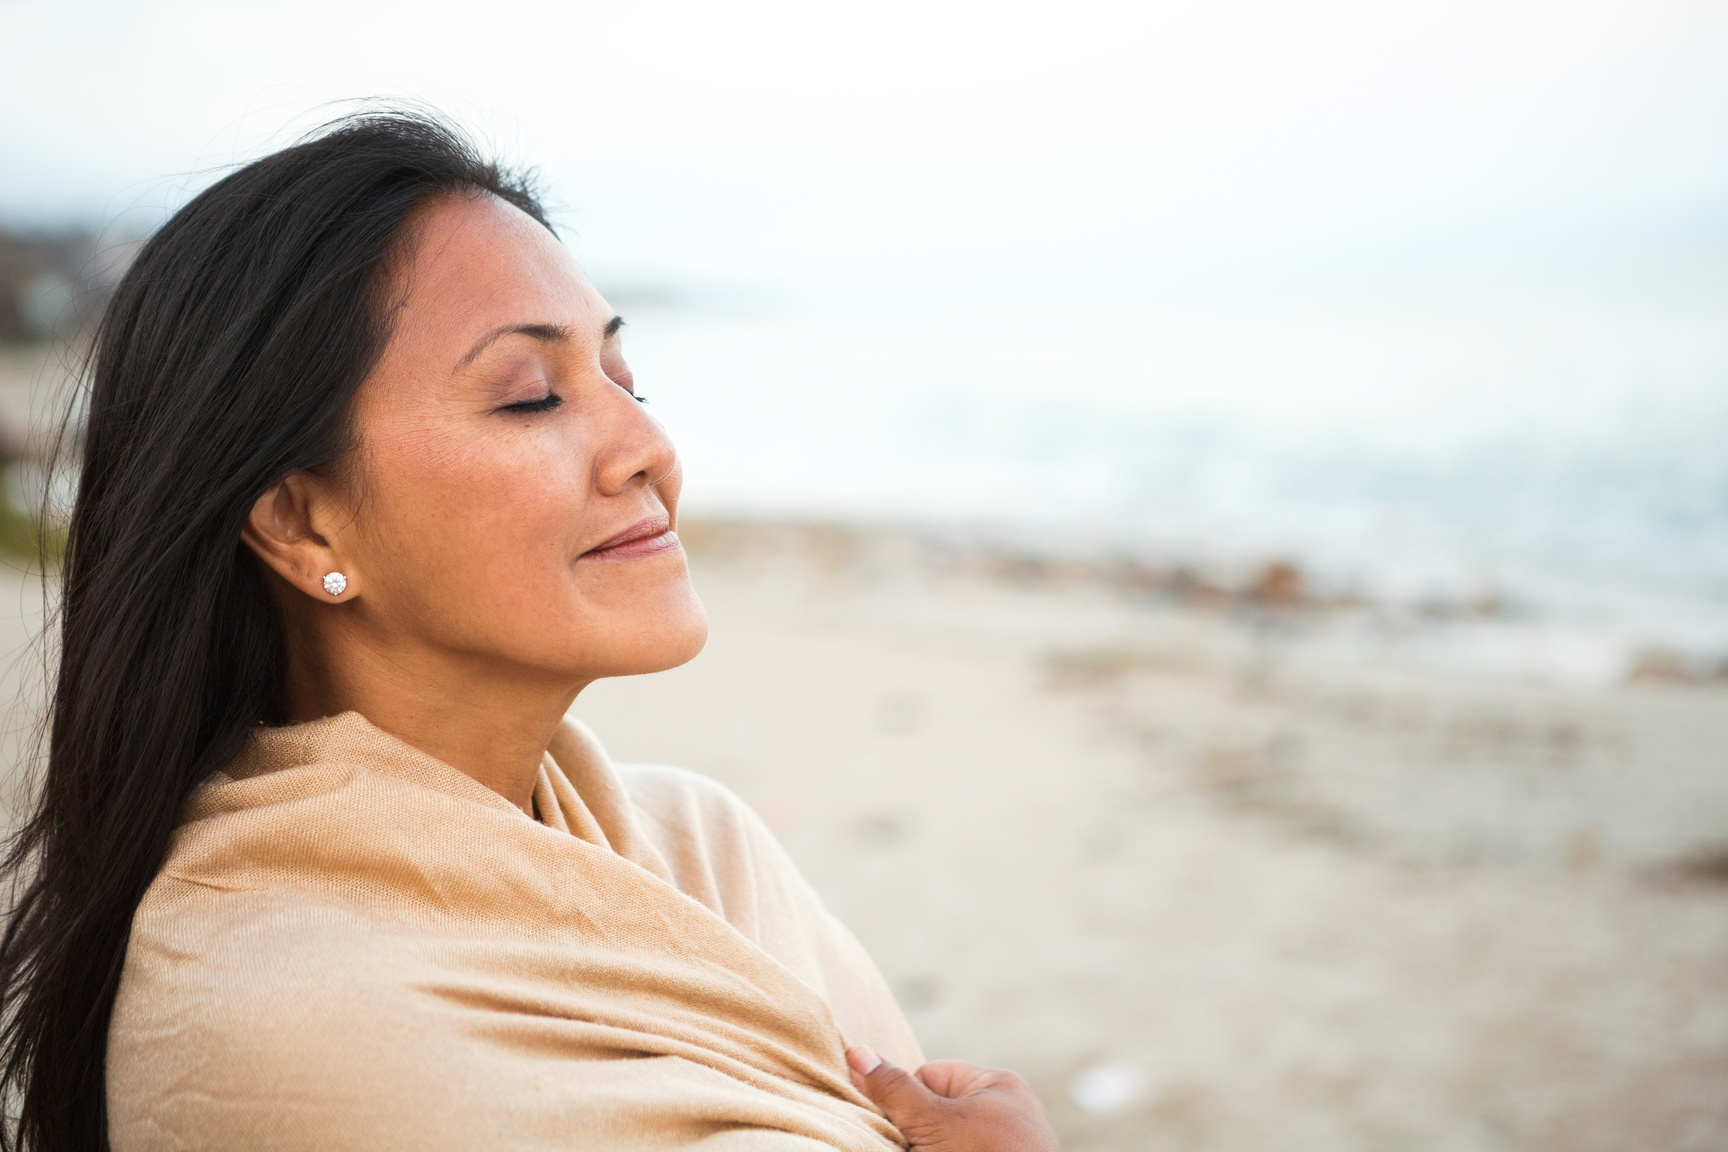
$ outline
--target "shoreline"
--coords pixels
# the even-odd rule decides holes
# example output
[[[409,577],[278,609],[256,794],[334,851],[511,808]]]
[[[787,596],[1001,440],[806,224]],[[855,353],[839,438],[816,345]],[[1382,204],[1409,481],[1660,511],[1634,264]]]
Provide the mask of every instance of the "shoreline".
[[[1728,649],[1641,642],[1614,628],[1591,629],[1546,618],[1537,608],[1493,592],[1398,601],[1323,586],[1294,557],[1274,555],[1253,563],[1211,566],[1186,558],[1153,558],[1144,552],[1083,541],[1027,543],[1025,530],[966,524],[912,524],[888,519],[710,515],[690,518],[679,529],[690,548],[732,563],[752,554],[826,575],[863,579],[976,580],[1008,587],[1058,591],[1081,591],[1235,618],[1268,628],[1322,630],[1353,636],[1364,660],[1381,659],[1399,647],[1414,661],[1434,668],[1449,661],[1458,669],[1528,680],[1558,680],[1602,686],[1618,682],[1683,684],[1728,688]]]

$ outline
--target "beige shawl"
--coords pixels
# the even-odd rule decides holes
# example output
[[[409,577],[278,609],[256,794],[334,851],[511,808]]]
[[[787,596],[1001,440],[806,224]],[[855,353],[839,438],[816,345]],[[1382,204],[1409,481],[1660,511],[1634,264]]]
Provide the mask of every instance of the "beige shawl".
[[[858,943],[826,910],[758,819],[727,790],[695,774],[663,767],[613,766],[588,732],[568,722],[553,741],[535,793],[539,823],[472,779],[350,714],[256,734],[235,764],[193,794],[161,871],[137,910],[111,1029],[107,1064],[110,1135],[115,1152],[168,1149],[469,1152],[497,1149],[896,1149],[900,1136],[848,1082],[844,1046],[866,1043],[906,1067],[922,1062],[917,1044],[880,976]]]

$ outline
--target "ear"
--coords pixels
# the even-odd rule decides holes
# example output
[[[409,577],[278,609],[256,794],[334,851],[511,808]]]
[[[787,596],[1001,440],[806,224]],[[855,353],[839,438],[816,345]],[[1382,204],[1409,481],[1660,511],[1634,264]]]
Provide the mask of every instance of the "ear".
[[[356,574],[343,560],[341,552],[319,529],[336,522],[336,510],[322,484],[305,473],[293,473],[264,493],[255,503],[242,530],[242,539],[264,563],[291,585],[318,601],[330,603],[352,599],[358,594]],[[330,573],[342,573],[346,586],[334,595],[323,584]]]

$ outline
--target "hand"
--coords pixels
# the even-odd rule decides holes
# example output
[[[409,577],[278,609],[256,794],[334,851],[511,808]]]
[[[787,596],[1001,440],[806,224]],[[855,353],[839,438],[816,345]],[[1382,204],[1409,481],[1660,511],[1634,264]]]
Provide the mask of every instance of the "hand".
[[[853,1080],[899,1130],[915,1152],[1060,1152],[1058,1141],[1040,1102],[1027,1083],[1017,1074],[959,1061],[938,1061],[925,1064],[913,1075],[882,1060],[869,1048],[858,1047],[847,1052]]]

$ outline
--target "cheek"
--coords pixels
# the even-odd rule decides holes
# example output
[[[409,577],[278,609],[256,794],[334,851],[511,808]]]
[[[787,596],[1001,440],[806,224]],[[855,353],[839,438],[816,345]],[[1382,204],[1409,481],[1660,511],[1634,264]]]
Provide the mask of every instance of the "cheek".
[[[365,516],[372,560],[401,603],[433,599],[432,609],[446,612],[455,603],[472,622],[501,609],[516,614],[568,594],[571,561],[579,550],[588,495],[587,473],[579,453],[551,438],[495,437],[446,442],[422,435],[378,451],[372,471],[373,514]]]
[[[629,525],[646,510],[640,492],[621,500],[607,498],[593,487],[593,459],[576,440],[577,429],[567,427],[536,436],[454,439],[423,435],[378,445],[369,451],[366,504],[357,524],[364,611],[371,623],[398,642],[496,658],[538,668],[596,676],[655,671],[681,663],[699,651],[705,631],[703,612],[691,589],[682,553],[637,561],[579,561],[581,552]]]

